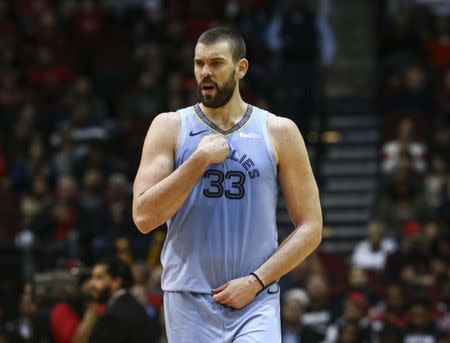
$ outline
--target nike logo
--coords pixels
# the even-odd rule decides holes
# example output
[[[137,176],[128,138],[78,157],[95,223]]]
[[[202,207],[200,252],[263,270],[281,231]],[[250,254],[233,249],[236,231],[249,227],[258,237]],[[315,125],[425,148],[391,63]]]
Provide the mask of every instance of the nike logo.
[[[192,131],[188,134],[191,136],[195,136],[205,132],[208,131],[207,129],[202,131],[196,132],[195,133]]]

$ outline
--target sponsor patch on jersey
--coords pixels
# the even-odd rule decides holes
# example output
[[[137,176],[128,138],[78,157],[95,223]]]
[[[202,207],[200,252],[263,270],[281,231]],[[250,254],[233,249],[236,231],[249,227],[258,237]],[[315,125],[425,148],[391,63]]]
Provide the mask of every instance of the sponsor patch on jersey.
[[[258,139],[260,138],[260,135],[256,133],[250,132],[240,132],[239,135],[240,138]]]

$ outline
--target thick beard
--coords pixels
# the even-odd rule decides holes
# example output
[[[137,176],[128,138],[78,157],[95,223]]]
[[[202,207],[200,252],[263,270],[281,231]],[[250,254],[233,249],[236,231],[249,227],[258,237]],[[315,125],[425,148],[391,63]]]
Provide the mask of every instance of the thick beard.
[[[220,87],[216,84],[216,95],[203,95],[201,91],[201,85],[198,86],[198,93],[200,100],[205,107],[212,108],[218,108],[223,106],[228,103],[233,95],[236,85],[236,81],[234,78],[234,72],[232,72],[226,82]],[[204,82],[209,81],[207,80],[203,80]]]
[[[112,294],[110,289],[106,287],[107,288],[102,289],[99,293],[96,300],[97,300],[98,303],[102,304],[106,304],[109,300],[110,299]]]

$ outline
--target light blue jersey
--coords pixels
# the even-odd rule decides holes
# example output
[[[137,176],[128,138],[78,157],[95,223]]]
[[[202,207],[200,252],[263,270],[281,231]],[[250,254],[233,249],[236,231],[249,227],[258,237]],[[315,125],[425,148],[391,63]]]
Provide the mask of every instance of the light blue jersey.
[[[175,156],[175,164],[176,168],[186,161],[195,150],[203,136],[219,132],[225,136],[230,146],[229,157],[221,163],[209,165],[183,205],[168,222],[168,232],[161,256],[163,268],[162,287],[164,291],[180,291],[206,293],[230,280],[247,275],[255,270],[269,258],[277,247],[278,241],[276,225],[277,175],[277,168],[267,129],[267,112],[249,104],[241,121],[229,130],[223,131],[206,117],[198,104],[178,111],[182,120],[179,141]]]

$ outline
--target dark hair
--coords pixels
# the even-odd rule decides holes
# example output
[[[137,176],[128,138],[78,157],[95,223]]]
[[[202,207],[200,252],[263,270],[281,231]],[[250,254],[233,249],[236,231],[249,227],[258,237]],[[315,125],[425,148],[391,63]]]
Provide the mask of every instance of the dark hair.
[[[107,272],[112,278],[122,278],[122,287],[126,289],[130,288],[132,286],[133,282],[132,274],[129,265],[125,262],[117,257],[109,257],[102,260],[98,264],[106,266]]]
[[[217,42],[226,41],[229,43],[232,54],[233,61],[236,62],[241,59],[246,57],[246,45],[241,35],[234,29],[230,27],[217,27],[208,30],[202,33],[198,39],[197,43],[202,43],[207,45],[216,43]]]

